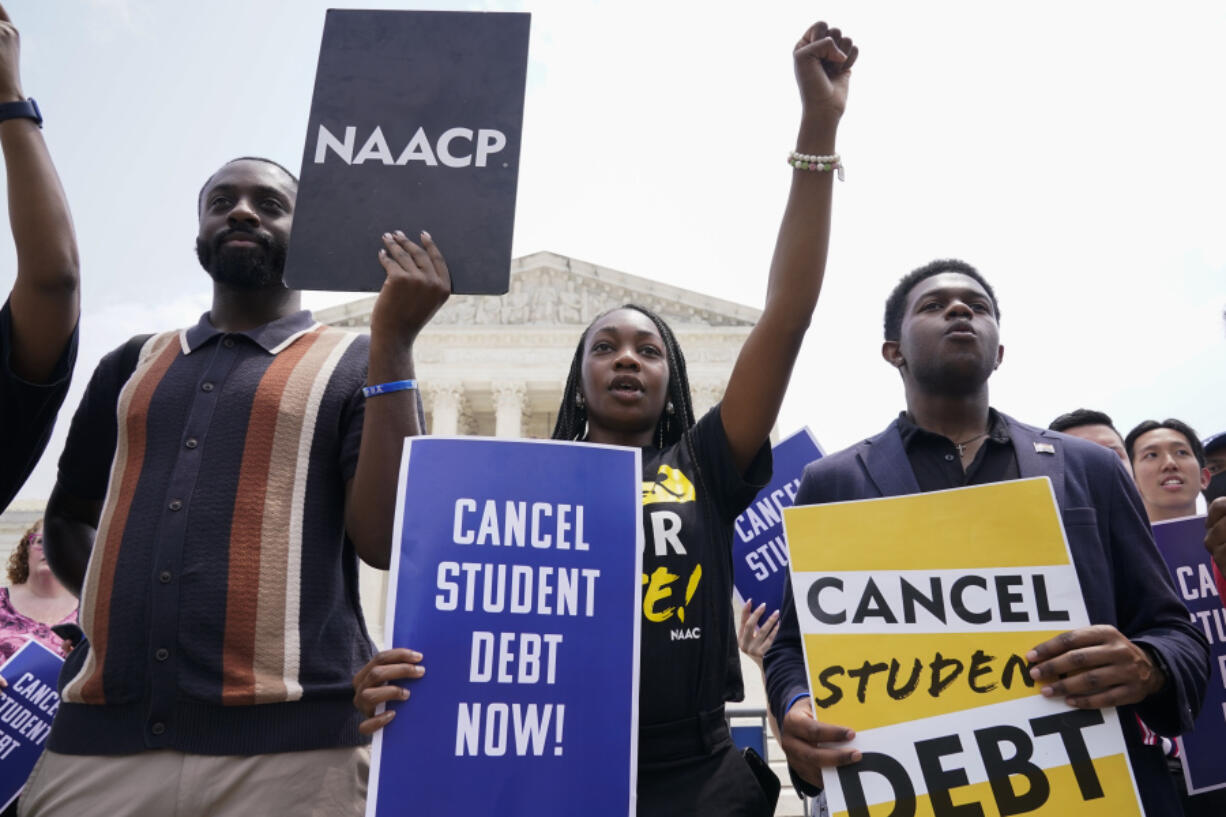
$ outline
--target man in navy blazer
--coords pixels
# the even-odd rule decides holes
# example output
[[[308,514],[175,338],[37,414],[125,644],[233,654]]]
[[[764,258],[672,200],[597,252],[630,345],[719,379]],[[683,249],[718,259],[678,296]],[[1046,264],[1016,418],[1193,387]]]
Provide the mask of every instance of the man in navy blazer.
[[[880,434],[807,466],[796,498],[798,505],[902,495],[1042,475],[1051,479],[1093,627],[1073,630],[1035,647],[1027,656],[1040,694],[1064,697],[1070,706],[1085,710],[1118,705],[1137,786],[1148,815],[1179,815],[1181,808],[1160,750],[1142,744],[1134,712],[1159,734],[1176,735],[1190,728],[1200,707],[1209,675],[1207,641],[1192,624],[1156,549],[1139,495],[1118,458],[1100,445],[1026,425],[989,407],[987,380],[1002,361],[996,296],[983,276],[962,261],[935,261],[903,277],[886,303],[884,358],[902,374],[908,408]],[[850,728],[819,722],[813,714],[796,615],[789,586],[786,592],[779,635],[765,659],[767,690],[795,784],[811,794],[820,783],[821,768],[856,762],[861,755],[847,743],[855,736]]]

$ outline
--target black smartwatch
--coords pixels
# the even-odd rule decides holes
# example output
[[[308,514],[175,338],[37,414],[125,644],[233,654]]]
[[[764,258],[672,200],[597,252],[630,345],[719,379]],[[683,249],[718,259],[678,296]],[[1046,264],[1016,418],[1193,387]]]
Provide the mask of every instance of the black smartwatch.
[[[0,121],[21,118],[32,119],[41,129],[43,122],[43,118],[36,102],[32,97],[28,99],[14,102],[0,103]]]

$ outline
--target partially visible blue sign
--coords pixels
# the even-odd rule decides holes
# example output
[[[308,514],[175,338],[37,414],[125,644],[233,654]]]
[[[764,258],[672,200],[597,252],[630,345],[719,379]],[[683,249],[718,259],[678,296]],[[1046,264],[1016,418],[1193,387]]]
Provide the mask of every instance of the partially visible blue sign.
[[[1210,644],[1211,675],[1202,707],[1193,729],[1178,738],[1189,793],[1226,788],[1226,756],[1222,750],[1226,743],[1226,612],[1214,581],[1210,557],[1204,546],[1205,517],[1191,517],[1152,525],[1155,540],[1175,582],[1176,588],[1190,611],[1193,623],[1202,630]]]
[[[642,535],[640,452],[636,449],[563,442],[420,437],[409,440],[403,455],[386,629],[389,644],[421,651],[426,676],[410,683],[412,695],[375,739],[366,815],[582,814],[603,817],[633,817],[635,805]]]
[[[31,638],[8,659],[0,669],[0,673],[7,685],[0,693],[0,811],[7,807],[20,794],[43,748],[60,701],[57,689],[58,677],[63,661],[59,655]]]
[[[774,474],[772,480],[736,520],[733,547],[734,587],[740,602],[752,599],[755,605],[765,602],[767,606],[762,618],[763,623],[772,612],[780,609],[789,561],[782,523],[782,509],[793,505],[804,467],[809,463],[821,458],[824,453],[808,428],[803,428],[773,447]]]

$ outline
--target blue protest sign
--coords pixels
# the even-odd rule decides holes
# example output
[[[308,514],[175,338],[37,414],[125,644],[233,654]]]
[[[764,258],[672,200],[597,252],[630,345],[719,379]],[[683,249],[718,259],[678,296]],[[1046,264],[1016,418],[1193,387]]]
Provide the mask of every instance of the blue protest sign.
[[[284,278],[292,288],[378,292],[386,275],[378,260],[382,233],[402,230],[416,242],[422,229],[429,232],[447,259],[454,293],[507,293],[519,163],[530,15],[523,13],[333,10],[326,15]]]
[[[585,815],[633,816],[636,767],[641,561],[640,451],[633,449],[562,442],[420,437],[407,442],[402,462],[386,631],[391,646],[420,650],[427,674],[411,683],[412,697],[398,705],[397,717],[375,737],[366,815],[571,814],[579,802]]]
[[[1183,734],[1179,739],[1186,783],[1190,794],[1226,787],[1226,756],[1221,752],[1226,743],[1226,610],[1215,586],[1210,558],[1204,546],[1205,517],[1190,517],[1152,525],[1155,540],[1195,624],[1201,627],[1210,644],[1211,660],[1211,677],[1200,713],[1192,730]]]
[[[31,638],[11,656],[0,669],[0,675],[8,685],[0,693],[0,805],[0,810],[7,807],[21,792],[43,748],[60,701],[57,689],[58,677],[63,661],[59,655]]]
[[[789,562],[782,524],[782,509],[793,505],[804,467],[824,454],[809,428],[803,428],[776,445],[772,450],[774,465],[772,480],[736,520],[733,546],[734,586],[739,602],[753,598],[755,605],[765,602],[767,606],[762,620],[780,608]]]

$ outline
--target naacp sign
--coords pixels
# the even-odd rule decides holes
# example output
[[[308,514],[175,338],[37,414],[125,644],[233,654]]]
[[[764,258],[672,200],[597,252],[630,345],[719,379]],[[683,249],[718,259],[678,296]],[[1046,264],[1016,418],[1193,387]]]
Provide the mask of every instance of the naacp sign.
[[[377,259],[382,234],[400,229],[415,240],[422,230],[428,231],[446,256],[456,293],[499,294],[507,292],[518,172],[529,23],[529,14],[329,10],[326,18],[302,162],[302,171],[285,277],[291,288],[377,292],[386,276]]]

